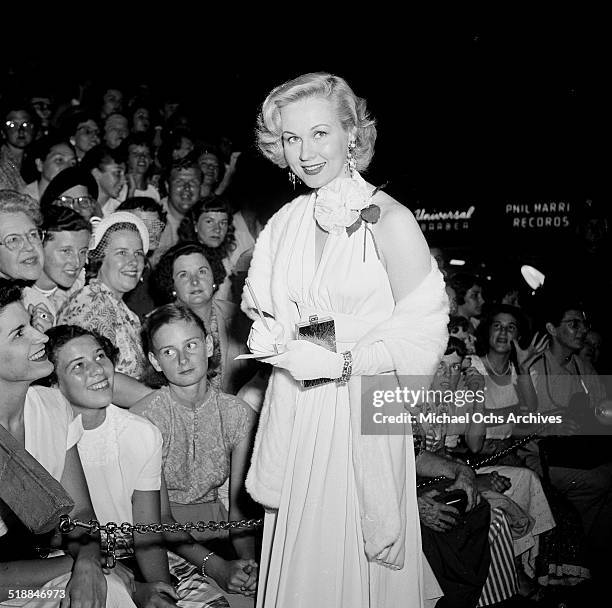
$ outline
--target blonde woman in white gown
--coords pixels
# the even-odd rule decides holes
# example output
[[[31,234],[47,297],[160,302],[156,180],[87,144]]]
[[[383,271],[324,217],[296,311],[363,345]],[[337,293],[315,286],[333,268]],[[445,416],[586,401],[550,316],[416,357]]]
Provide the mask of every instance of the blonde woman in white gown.
[[[306,74],[273,90],[264,102],[258,125],[258,145],[266,156],[313,189],[282,208],[268,223],[257,242],[249,275],[252,290],[269,320],[264,325],[247,290],[243,293],[243,310],[255,320],[248,343],[254,354],[274,353],[275,343],[281,355],[263,358],[274,367],[262,410],[247,487],[252,496],[267,508],[258,595],[258,607],[301,608],[419,607],[442,594],[422,554],[415,486],[415,460],[409,428],[401,434],[362,435],[360,380],[364,375],[395,374],[432,375],[445,348],[448,305],[442,276],[430,255],[426,241],[409,210],[359,176],[372,159],[376,129],[364,105],[343,79],[329,74]],[[337,353],[295,337],[295,323],[313,316],[334,318]],[[304,390],[300,380],[325,377],[339,380]]]

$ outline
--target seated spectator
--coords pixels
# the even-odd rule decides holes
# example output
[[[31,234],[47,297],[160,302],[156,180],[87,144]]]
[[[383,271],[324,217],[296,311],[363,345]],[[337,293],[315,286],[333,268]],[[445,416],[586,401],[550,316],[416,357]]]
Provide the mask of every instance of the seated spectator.
[[[63,486],[75,503],[71,516],[85,522],[95,518],[76,446],[80,434],[78,424],[70,428],[72,413],[68,404],[51,389],[29,386],[35,381],[46,376],[54,370],[44,353],[44,346],[48,338],[30,325],[29,315],[21,302],[21,289],[15,282],[2,278],[0,282],[0,392],[3,396],[0,407],[0,424]],[[0,501],[0,601],[5,605],[32,605],[25,599],[9,599],[9,589],[51,590],[52,594],[41,600],[36,598],[29,601],[53,608],[68,605],[123,607],[134,607],[127,589],[114,572],[104,577],[101,566],[99,536],[77,526],[62,543],[65,552],[41,559],[34,546],[41,541],[31,536],[5,502]],[[24,495],[23,501],[38,501],[41,497]],[[53,590],[63,591],[54,595]]]
[[[91,173],[80,167],[68,167],[57,174],[49,183],[40,200],[40,209],[44,213],[52,206],[66,207],[78,213],[88,222],[93,218],[101,218],[102,214],[97,202],[98,190],[97,184]]]
[[[81,109],[71,112],[67,111],[65,116],[62,118],[60,130],[74,148],[77,160],[79,163],[88,151],[100,144],[100,128],[98,123],[98,119],[94,114]]]
[[[191,157],[174,164],[169,172],[168,181],[168,197],[162,201],[162,205],[167,213],[167,221],[165,229],[160,238],[160,245],[150,261],[154,267],[164,253],[179,241],[178,229],[185,216],[198,201],[202,175],[199,167]]]
[[[168,503],[167,491],[161,480],[162,458],[162,437],[158,429],[147,420],[111,404],[115,373],[113,369],[116,350],[108,340],[90,331],[74,326],[62,325],[49,330],[46,353],[56,369],[47,382],[58,387],[76,414],[81,416],[84,431],[77,445],[98,521],[161,523],[162,506]],[[116,557],[129,568],[135,562],[135,601],[140,606],[148,606],[157,601],[179,600],[178,606],[209,606],[223,595],[209,584],[197,568],[175,554],[167,552],[164,535],[153,533],[138,533],[124,534],[118,531]],[[186,532],[170,534],[173,550],[199,556],[200,564],[208,552],[194,543]],[[178,582],[175,588],[171,583],[171,574]],[[170,518],[163,518],[164,523],[176,523]]]
[[[547,336],[534,336],[527,348],[522,349],[517,342],[524,334],[526,323],[519,309],[505,305],[498,305],[490,308],[478,329],[476,345],[478,356],[471,356],[472,365],[485,377],[485,413],[507,420],[509,413],[537,412],[537,398],[529,372],[530,367],[535,359],[543,352],[547,344]],[[485,454],[492,454],[507,446],[516,426],[511,422],[504,421],[497,424],[489,424],[483,437],[481,447],[475,451]],[[513,456],[507,464],[519,464]]]
[[[41,276],[32,286],[25,289],[23,301],[26,307],[44,304],[52,317],[51,323],[54,324],[60,310],[70,297],[85,285],[85,274],[84,267],[87,261],[88,246],[91,235],[91,224],[72,209],[52,206],[45,213],[42,227],[44,262]]]
[[[120,205],[119,196],[125,184],[125,158],[122,149],[113,149],[100,145],[90,150],[83,159],[81,164],[83,168],[91,173],[98,186],[98,196],[97,203],[104,217],[109,215]]]
[[[150,282],[152,277],[152,266],[150,261],[153,254],[159,246],[160,238],[165,228],[167,215],[161,206],[153,198],[139,196],[129,198],[118,207],[117,211],[126,211],[132,213],[141,219],[147,228],[149,235],[149,249],[145,263],[145,267],[140,281],[136,288],[126,295],[125,302],[139,317],[142,321],[147,314],[155,307],[154,301],[151,294],[152,286]]]
[[[150,371],[160,376],[165,385],[152,393],[131,408],[131,412],[144,416],[159,428],[163,437],[163,468],[173,516],[179,522],[228,520],[228,513],[218,497],[218,488],[230,477],[230,520],[239,520],[258,510],[247,495],[244,484],[256,423],[256,414],[248,405],[236,397],[220,392],[209,384],[207,378],[207,360],[213,353],[213,345],[200,318],[182,305],[169,304],[155,310],[143,324],[143,342],[151,367]],[[191,535],[206,546],[219,546],[206,562],[206,572],[225,592],[252,595],[256,587],[258,566],[255,560],[255,546],[252,532],[244,531],[220,532],[213,542],[209,534],[196,532]]]
[[[232,220],[232,211],[228,202],[217,196],[213,196],[197,202],[186,215],[179,228],[179,239],[183,241],[199,241],[203,246],[204,251],[213,271],[213,275],[216,286],[215,299],[232,300],[231,288],[232,284],[230,276],[233,270],[230,261],[230,253],[235,249],[236,245]]]
[[[0,277],[29,282],[36,282],[41,276],[43,264],[43,252],[40,228],[42,218],[36,202],[28,196],[11,190],[0,190]]]
[[[123,101],[124,97],[122,87],[116,85],[119,83],[114,83],[110,86],[103,87],[103,90],[98,90],[98,94],[102,93],[100,97],[97,101],[100,109],[100,117],[103,121],[112,114],[121,112],[123,108]]]
[[[449,278],[448,282],[450,286],[455,292],[457,307],[457,314],[468,318],[474,329],[478,326],[479,320],[485,301],[482,295],[482,288],[480,280],[474,275],[467,273],[456,273]]]
[[[604,387],[590,363],[578,356],[589,330],[589,324],[582,303],[557,290],[547,293],[543,291],[541,311],[550,340],[549,346],[530,368],[537,395],[539,412],[558,410],[565,413],[562,424],[555,426],[551,433],[571,436],[546,439],[539,444],[544,451],[551,483],[567,498],[580,514],[584,530],[592,552],[591,568],[603,575],[612,558],[610,550],[612,539],[612,461],[608,436],[591,436],[597,429],[598,424],[594,416],[594,411],[605,397]]]
[[[65,168],[72,167],[76,164],[76,159],[74,151],[70,144],[62,139],[56,138],[48,137],[38,140],[34,145],[31,154],[40,177],[26,186],[24,192],[39,202],[47,187],[53,178]]]
[[[142,98],[136,98],[131,102],[127,113],[130,123],[130,130],[131,134],[139,134],[144,136],[151,140],[153,137],[153,127],[159,123],[159,119],[157,117],[157,113],[150,103]]]
[[[535,565],[539,550],[539,537],[556,525],[539,479],[533,471],[524,467],[499,465],[478,467],[477,485],[480,491],[493,507],[503,509],[509,521],[513,534],[513,552],[517,560],[517,570],[521,583],[521,593],[525,594],[535,589]],[[463,343],[450,336],[448,347],[430,389],[442,391],[445,395],[443,403],[425,403],[430,411],[452,417],[463,417],[463,423],[423,424],[426,449],[434,451],[444,448],[448,455],[455,456],[459,440],[463,440],[472,453],[480,451],[488,425],[481,419],[476,419],[475,414],[482,416],[485,412],[483,394],[484,378],[471,364]],[[464,398],[466,389],[473,391],[474,399]],[[457,396],[453,400],[446,398],[449,391]]]
[[[30,90],[29,103],[32,114],[35,115],[38,123],[37,135],[37,139],[49,137],[54,130],[51,124],[51,119],[54,112],[54,102],[53,97],[44,90],[44,87],[40,88],[39,83],[34,84],[35,90]]]
[[[446,279],[448,275],[448,266],[446,256],[444,252],[440,247],[430,246],[429,248],[431,256],[436,260],[439,269],[442,273]]]
[[[432,569],[445,596],[436,605],[463,608],[476,606],[488,576],[491,559],[488,540],[490,517],[488,504],[479,498],[474,472],[465,464],[442,457],[423,449],[421,441],[415,440],[415,456],[416,472],[421,478],[443,476],[449,478],[434,487],[427,487],[418,491],[417,501],[421,526],[422,548],[428,564]],[[466,513],[463,517],[457,508],[435,501],[441,493],[455,489],[463,490],[467,497]]]
[[[224,392],[235,394],[252,374],[250,362],[246,360],[236,360],[235,356],[247,353],[246,342],[249,328],[237,305],[227,301],[214,298],[215,287],[212,270],[201,244],[193,242],[185,242],[177,245],[166,252],[156,268],[153,283],[158,303],[163,304],[174,302],[185,305],[201,319],[213,343],[213,352],[208,365],[211,384]]]
[[[445,281],[445,289],[448,297],[449,303],[449,314],[452,316],[457,316],[458,310],[457,299],[455,290],[449,283],[447,278]]]
[[[162,145],[160,147],[158,155],[158,160],[162,169],[166,169],[172,166],[178,162],[194,155],[192,153],[195,147],[194,136],[189,128],[175,127],[164,136]]]
[[[586,361],[595,369],[597,369],[597,365],[599,361],[603,339],[601,333],[593,329],[590,328],[584,339],[584,343],[579,353],[580,358]]]
[[[241,153],[237,151],[231,153],[227,165],[222,167],[222,161],[220,152],[216,147],[209,144],[200,144],[196,153],[199,165],[203,175],[203,180],[200,192],[200,198],[205,198],[214,195],[221,196],[228,188],[236,171],[237,163],[239,157]]]
[[[129,122],[126,116],[120,113],[114,112],[106,117],[103,121],[103,143],[110,149],[114,150],[120,147],[121,143],[129,136]]]
[[[141,326],[137,315],[128,308],[123,300],[125,295],[136,287],[142,274],[149,245],[149,235],[146,227],[139,218],[129,212],[116,212],[95,224],[89,248],[89,271],[94,277],[66,303],[58,316],[57,324],[73,324],[95,331],[109,339],[119,350],[116,370],[139,379],[144,370],[145,361],[139,335]]]
[[[7,189],[23,192],[26,186],[21,171],[25,153],[27,149],[34,140],[35,132],[35,125],[33,116],[29,112],[25,103],[16,102],[6,105],[5,110],[2,114],[2,124],[1,133],[3,142],[0,148],[0,190]]]
[[[118,198],[123,201],[129,198],[136,197],[149,197],[160,203],[160,198],[159,192],[155,186],[148,181],[150,171],[153,161],[151,145],[146,136],[142,134],[133,134],[124,141],[123,146],[127,159],[126,183],[122,189]]]

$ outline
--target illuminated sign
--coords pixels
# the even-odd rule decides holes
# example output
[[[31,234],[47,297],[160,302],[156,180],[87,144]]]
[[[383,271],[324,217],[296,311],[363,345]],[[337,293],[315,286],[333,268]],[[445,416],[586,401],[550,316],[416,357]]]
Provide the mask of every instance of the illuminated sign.
[[[421,208],[415,209],[415,219],[419,222],[422,232],[442,231],[461,231],[470,229],[470,223],[475,211],[475,206],[471,206],[466,209],[432,210],[428,210]]]
[[[511,220],[511,228],[516,229],[560,229],[569,228],[571,224],[571,218],[573,210],[571,203],[562,201],[546,201],[542,202],[509,202],[505,204],[505,216]]]

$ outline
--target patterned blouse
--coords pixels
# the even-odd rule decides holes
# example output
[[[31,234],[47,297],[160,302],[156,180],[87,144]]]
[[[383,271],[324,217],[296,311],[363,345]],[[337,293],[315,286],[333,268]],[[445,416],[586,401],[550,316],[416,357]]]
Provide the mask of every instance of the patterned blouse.
[[[106,337],[119,349],[119,356],[115,367],[116,371],[126,374],[138,379],[143,373],[145,366],[145,358],[140,339],[141,324],[137,315],[129,309],[122,299],[118,298],[107,286],[97,279],[92,279],[89,284],[85,286],[70,299],[62,309],[59,315],[57,324],[73,324],[87,329],[94,330]]]
[[[234,396],[220,392],[210,385],[204,402],[194,408],[177,400],[168,387],[163,387],[143,399],[130,409],[131,413],[139,414],[157,426],[163,437],[163,465],[170,501],[181,504],[191,504],[213,502],[218,499],[218,489],[230,475],[231,452],[248,434],[255,423],[255,413],[245,402]]]

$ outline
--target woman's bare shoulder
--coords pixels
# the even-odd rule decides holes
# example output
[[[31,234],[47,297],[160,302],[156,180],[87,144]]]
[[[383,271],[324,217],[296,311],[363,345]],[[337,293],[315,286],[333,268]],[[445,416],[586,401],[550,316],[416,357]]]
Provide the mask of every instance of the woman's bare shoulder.
[[[401,243],[404,248],[409,245],[411,250],[428,250],[426,242],[419,225],[410,209],[392,197],[383,192],[378,192],[373,199],[373,203],[379,206],[381,212],[379,221],[373,227],[376,234],[380,235],[383,240],[383,249],[385,249],[385,242],[389,245],[396,243]]]

